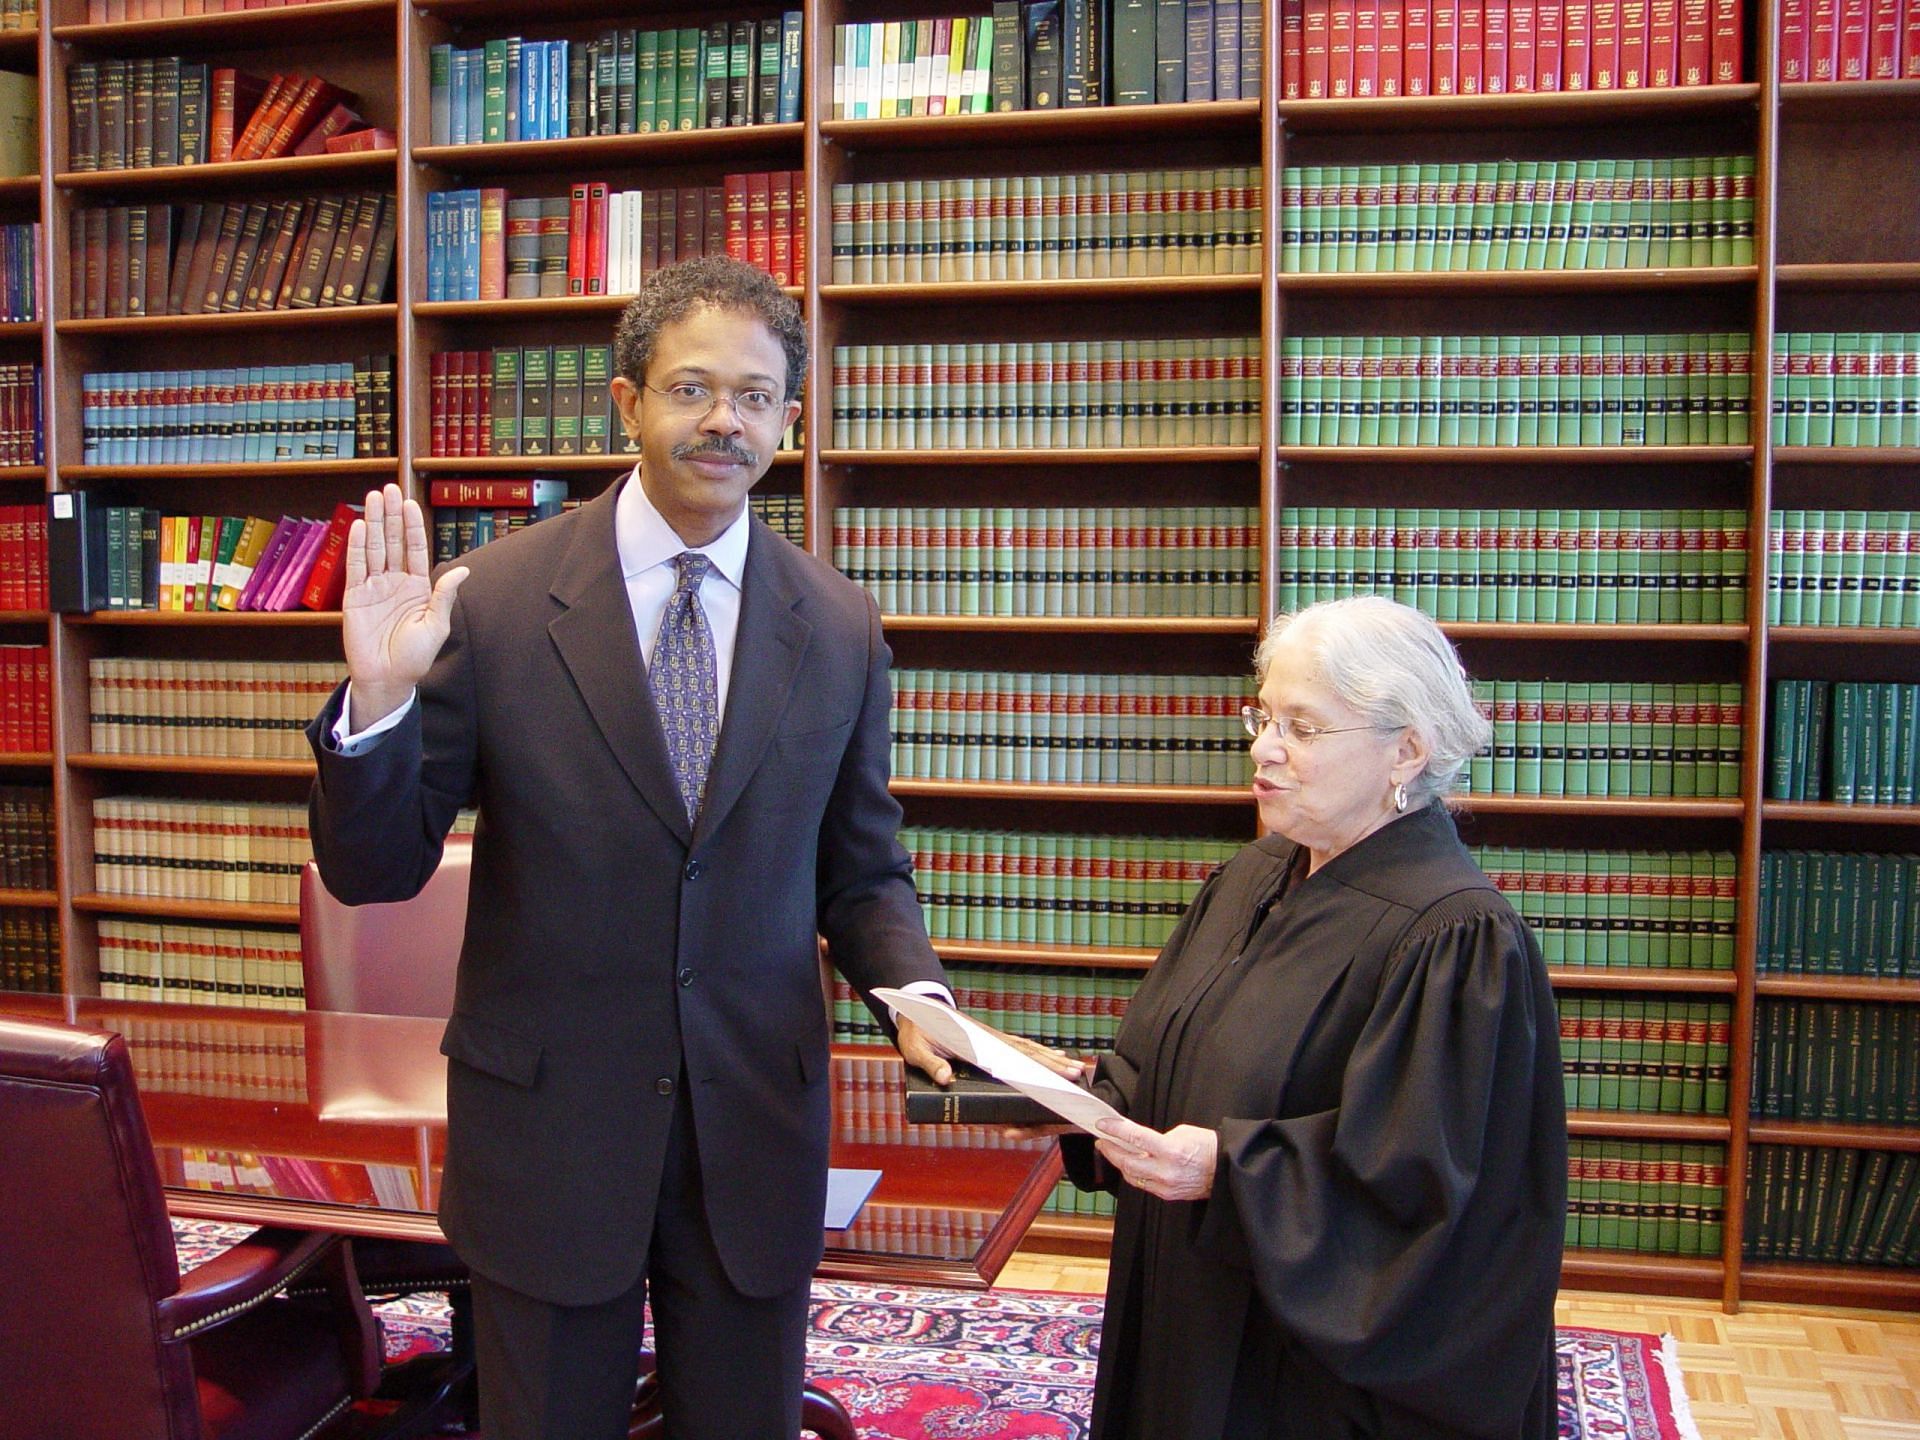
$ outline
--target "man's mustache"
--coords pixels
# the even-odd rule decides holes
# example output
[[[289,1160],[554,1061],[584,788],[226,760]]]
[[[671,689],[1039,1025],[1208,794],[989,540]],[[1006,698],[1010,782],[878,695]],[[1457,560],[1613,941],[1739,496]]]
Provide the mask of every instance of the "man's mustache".
[[[756,458],[753,453],[741,447],[725,442],[702,442],[675,447],[671,453],[675,459],[696,459],[703,458],[722,459],[744,465],[752,465]]]

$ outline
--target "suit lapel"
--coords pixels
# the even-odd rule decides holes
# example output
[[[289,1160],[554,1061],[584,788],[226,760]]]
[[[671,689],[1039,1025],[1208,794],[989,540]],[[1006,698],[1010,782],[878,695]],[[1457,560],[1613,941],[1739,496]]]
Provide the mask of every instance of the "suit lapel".
[[[789,697],[813,627],[796,612],[804,594],[789,570],[777,536],[755,517],[746,556],[741,611],[726,709],[696,826],[696,843],[717,830],[760,765]]]
[[[568,608],[549,624],[549,633],[605,741],[639,793],[683,844],[691,843],[691,830],[667,755],[665,740],[648,686],[626,586],[620,567],[614,533],[614,503],[620,487],[614,487],[583,508],[576,537],[557,571],[550,593]]]

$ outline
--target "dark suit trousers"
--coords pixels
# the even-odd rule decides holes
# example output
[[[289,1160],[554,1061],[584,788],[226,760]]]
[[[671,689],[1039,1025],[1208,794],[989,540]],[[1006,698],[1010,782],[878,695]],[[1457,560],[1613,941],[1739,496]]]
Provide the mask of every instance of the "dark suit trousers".
[[[668,1440],[789,1440],[799,1434],[808,1285],[769,1299],[747,1298],[734,1289],[724,1273],[706,1218],[691,1116],[683,1074],[670,1136],[644,1278],[623,1295],[603,1304],[579,1307],[550,1304],[473,1274],[482,1428],[488,1440],[626,1440],[648,1293],[651,1289],[658,1363]]]

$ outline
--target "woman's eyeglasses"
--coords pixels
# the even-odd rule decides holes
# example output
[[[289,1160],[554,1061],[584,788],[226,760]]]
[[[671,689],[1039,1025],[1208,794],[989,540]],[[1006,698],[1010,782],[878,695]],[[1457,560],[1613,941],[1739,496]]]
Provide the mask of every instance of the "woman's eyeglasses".
[[[1273,716],[1259,706],[1248,705],[1241,708],[1240,714],[1245,731],[1251,739],[1258,740],[1269,725],[1275,727],[1283,744],[1309,746],[1323,736],[1365,730],[1381,731],[1400,728],[1396,726],[1366,725],[1331,727],[1312,724],[1291,716]]]

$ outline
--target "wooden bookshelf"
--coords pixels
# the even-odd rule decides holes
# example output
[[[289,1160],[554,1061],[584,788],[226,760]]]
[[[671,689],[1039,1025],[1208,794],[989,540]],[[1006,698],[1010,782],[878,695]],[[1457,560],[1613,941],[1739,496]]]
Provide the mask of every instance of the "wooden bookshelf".
[[[765,487],[802,499],[813,553],[831,559],[832,512],[841,505],[1232,505],[1261,517],[1260,613],[1279,593],[1272,522],[1284,504],[1744,508],[1750,516],[1748,622],[1656,625],[1448,623],[1476,670],[1745,684],[1741,798],[1466,796],[1476,844],[1734,851],[1740,868],[1733,971],[1556,966],[1562,991],[1731,998],[1734,1112],[1722,1118],[1576,1113],[1574,1134],[1724,1145],[1728,1169],[1724,1252],[1712,1258],[1569,1251],[1567,1283],[1679,1294],[1920,1307],[1920,1275],[1742,1262],[1739,1241],[1749,1145],[1787,1142],[1920,1149],[1920,1129],[1781,1125],[1744,1115],[1758,997],[1920,1002],[1920,982],[1754,974],[1760,854],[1808,838],[1870,850],[1908,850],[1920,808],[1765,801],[1766,688],[1776,673],[1886,679],[1920,632],[1765,625],[1766,517],[1774,505],[1920,509],[1920,448],[1788,447],[1769,440],[1775,330],[1920,329],[1920,213],[1911,205],[1911,154],[1920,153],[1920,82],[1780,86],[1760,13],[1746,17],[1755,82],[1690,89],[1323,101],[1260,101],[835,121],[820,98],[837,22],[888,17],[876,0],[813,0],[805,8],[813,98],[803,123],[497,145],[430,146],[426,52],[436,42],[633,23],[612,0],[552,0],[535,11],[507,0],[353,0],[105,25],[82,24],[79,0],[49,10],[50,37],[0,35],[0,57],[41,74],[41,177],[0,181],[0,203],[39,214],[49,320],[0,327],[0,340],[45,364],[46,465],[0,467],[6,502],[101,486],[145,505],[316,514],[389,480],[423,500],[434,477],[564,475],[583,493],[630,469],[634,456],[428,457],[427,360],[434,351],[544,335],[606,339],[626,296],[483,302],[425,301],[426,195],[480,183],[550,193],[585,175],[631,185],[706,183],[732,168],[798,169],[808,185],[807,271],[797,288],[817,357],[804,398],[805,450],[779,454]],[[1279,345],[1292,334],[1436,332],[1448,326],[1492,333],[1702,329],[1751,332],[1750,443],[1638,447],[1280,446]],[[1278,274],[1281,170],[1295,164],[1493,159],[1522,156],[1754,154],[1755,252],[1752,265],[1535,272]],[[1259,443],[1235,446],[872,450],[834,447],[829,368],[835,344],[880,340],[1152,338],[1200,331],[1258,337],[1262,365]],[[865,285],[832,284],[831,186],[845,180],[1251,165],[1262,178],[1260,255],[1253,274]],[[393,187],[401,218],[391,304],[355,308],[104,320],[66,320],[68,224],[79,206],[125,200],[308,194]],[[290,801],[313,772],[310,761],[102,755],[88,749],[87,662],[100,657],[338,659],[337,614],[113,613],[60,617],[0,613],[0,624],[43,627],[55,654],[55,750],[0,756],[7,777],[54,782],[60,890],[0,893],[0,903],[58,910],[69,991],[92,988],[98,916],[128,913],[285,926],[296,910],[103,896],[92,890],[92,801],[125,791]],[[396,459],[259,464],[82,466],[79,377],[96,369],[288,363],[355,347],[395,353]],[[349,80],[368,119],[397,133],[401,151],[91,173],[67,165],[66,69],[73,61],[174,53],[262,70],[300,66]],[[1258,623],[1244,618],[894,616],[886,620],[900,664],[1034,670],[1243,670]],[[1256,823],[1246,788],[897,780],[909,823],[1244,838]],[[1140,972],[1152,951],[942,940],[949,962]],[[1048,1215],[1032,1231],[1046,1244],[1103,1253],[1110,1222]],[[1268,85],[1278,78],[1277,5],[1267,0]]]
[[[74,895],[71,902],[74,910],[97,914],[130,915],[221,924],[261,924],[294,925],[299,922],[299,905],[208,901],[93,893]]]

